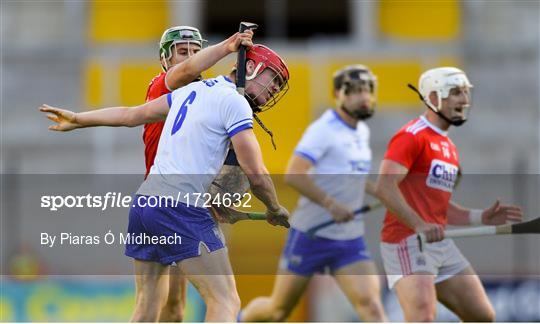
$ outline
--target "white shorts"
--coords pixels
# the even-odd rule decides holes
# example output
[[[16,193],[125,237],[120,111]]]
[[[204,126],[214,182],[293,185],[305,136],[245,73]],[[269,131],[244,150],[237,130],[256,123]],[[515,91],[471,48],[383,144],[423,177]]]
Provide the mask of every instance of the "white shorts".
[[[381,254],[387,278],[389,288],[392,289],[398,280],[405,276],[421,272],[430,273],[436,276],[435,283],[441,282],[459,273],[470,265],[466,258],[464,257],[451,239],[444,239],[443,241],[432,243],[423,243],[423,251],[420,251],[419,244],[416,233],[396,244],[381,242]]]

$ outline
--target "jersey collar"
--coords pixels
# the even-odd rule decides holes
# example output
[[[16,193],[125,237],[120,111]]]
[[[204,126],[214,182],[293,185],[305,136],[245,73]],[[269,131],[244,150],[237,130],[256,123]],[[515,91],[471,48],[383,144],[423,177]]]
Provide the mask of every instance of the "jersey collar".
[[[337,119],[344,125],[348,128],[352,130],[356,130],[356,128],[351,126],[341,118],[341,117],[337,112],[335,109],[331,109],[331,110],[335,117]]]
[[[419,118],[429,127],[437,133],[441,135],[446,136],[448,135],[448,131],[445,131],[441,129],[433,124],[423,115],[422,114]]]
[[[225,86],[236,89],[236,85],[228,76],[224,75],[221,75],[215,78],[218,79],[220,78],[227,82],[224,83]]]

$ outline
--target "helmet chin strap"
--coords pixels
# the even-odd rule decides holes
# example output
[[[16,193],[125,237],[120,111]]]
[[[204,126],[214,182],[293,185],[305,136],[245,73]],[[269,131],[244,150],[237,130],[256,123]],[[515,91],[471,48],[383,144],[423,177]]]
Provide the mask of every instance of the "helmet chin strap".
[[[252,109],[253,113],[253,117],[255,120],[259,125],[270,137],[272,145],[275,151],[276,149],[277,151],[277,147],[274,140],[273,133],[271,130],[266,127],[262,121],[258,116],[257,113],[261,112],[261,110],[252,97],[246,92],[244,96],[248,102]]]
[[[458,127],[463,125],[467,120],[468,119],[462,119],[458,120],[455,120],[451,122],[452,125]]]
[[[246,92],[245,91],[244,96],[248,102],[254,113],[258,113],[262,111],[261,110],[259,106],[257,104],[254,98]]]
[[[432,105],[428,104],[426,100],[423,96],[412,84],[408,84],[408,87],[419,95],[420,100],[431,110],[435,113],[441,118],[451,125],[454,126],[458,127],[464,124],[467,120],[468,119],[453,120],[447,117],[437,109],[435,109]]]
[[[253,117],[259,125],[270,137],[272,145],[275,151],[276,149],[277,151],[277,147],[274,140],[273,133],[270,129],[268,129],[260,119],[256,113],[255,114],[254,112]]]
[[[351,112],[350,110],[346,108],[346,106],[342,104],[341,107],[342,109],[347,115],[356,120],[365,120],[371,117],[372,117],[373,114],[371,110],[367,113],[364,113],[360,111],[355,112]]]
[[[341,107],[342,110],[349,116],[354,119],[358,120],[360,119],[359,116],[356,115],[358,114],[354,114],[346,108],[344,104],[342,104]]]
[[[343,102],[341,105],[341,109],[349,116],[357,121],[369,119],[373,115],[374,111],[374,109],[367,109],[367,111],[363,111],[364,109],[357,111],[352,111],[347,108]],[[350,95],[351,91],[351,85],[349,82],[345,82],[347,83],[344,83],[341,90],[345,95],[346,96]]]

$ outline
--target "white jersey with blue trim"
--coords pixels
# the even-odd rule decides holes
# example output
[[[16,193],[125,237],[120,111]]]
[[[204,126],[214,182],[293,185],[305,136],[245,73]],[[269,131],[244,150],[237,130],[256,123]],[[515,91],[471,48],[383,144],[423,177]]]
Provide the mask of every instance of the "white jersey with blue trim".
[[[369,127],[363,122],[358,122],[356,129],[343,121],[336,111],[331,109],[327,111],[307,128],[296,148],[294,153],[312,162],[313,166],[310,172],[310,176],[317,185],[326,193],[345,206],[353,210],[359,209],[363,204],[365,185],[370,170],[372,155],[369,143]],[[324,208],[305,197],[301,197],[292,217],[291,226],[299,231],[306,232],[311,228],[332,219],[330,213]],[[354,220],[346,223],[330,225],[318,231],[316,235],[321,237],[338,240],[345,240],[357,238],[364,234],[364,223],[361,216],[356,216]]]
[[[222,167],[229,147],[231,137],[243,130],[253,127],[251,107],[245,98],[237,93],[235,84],[228,78],[223,75],[215,78],[192,83],[176,90],[167,95],[170,110],[166,119],[161,135],[156,156],[148,177],[140,187],[137,193],[143,195],[172,197],[176,200],[192,205],[201,206],[203,202],[201,198],[195,205],[194,196],[186,196],[206,193],[211,183]]]

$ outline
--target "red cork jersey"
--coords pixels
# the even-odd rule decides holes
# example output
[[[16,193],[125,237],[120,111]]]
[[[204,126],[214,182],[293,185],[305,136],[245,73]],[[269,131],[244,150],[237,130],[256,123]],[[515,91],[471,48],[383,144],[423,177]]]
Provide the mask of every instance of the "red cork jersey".
[[[407,202],[425,222],[446,225],[447,221],[447,211],[458,172],[459,166],[458,154],[455,146],[446,133],[428,121],[426,117],[422,116],[408,123],[396,133],[389,143],[384,159],[394,161],[406,167],[409,171],[407,175],[399,185],[400,190]],[[392,213],[387,210],[382,231],[382,242],[397,243],[415,232],[403,223]]]

